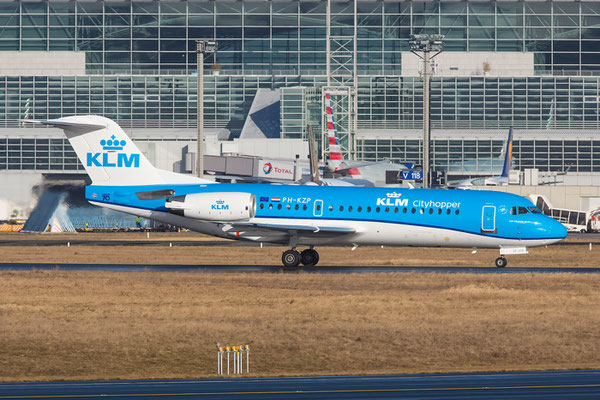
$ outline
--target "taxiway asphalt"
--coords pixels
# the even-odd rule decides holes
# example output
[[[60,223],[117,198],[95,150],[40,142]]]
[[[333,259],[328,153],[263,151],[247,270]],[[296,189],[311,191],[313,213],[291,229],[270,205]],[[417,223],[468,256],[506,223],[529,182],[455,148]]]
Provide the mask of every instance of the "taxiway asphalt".
[[[295,273],[299,272],[328,274],[339,273],[405,273],[409,272],[430,273],[461,273],[494,274],[545,273],[562,273],[595,274],[600,273],[600,268],[581,268],[577,267],[567,268],[509,267],[505,268],[487,267],[448,267],[430,266],[406,267],[354,266],[319,266],[315,268],[286,268],[280,265],[261,266],[253,265],[203,265],[159,264],[155,265],[135,264],[82,264],[60,263],[0,263],[0,270],[55,270],[72,271],[76,270],[97,271],[117,271],[126,272],[145,271],[168,272],[211,273],[268,272],[274,273],[285,272]]]
[[[301,377],[295,378],[233,378],[193,380],[103,381],[18,383],[0,383],[0,399],[91,399],[95,398],[110,399],[237,399],[244,400],[267,399],[389,399],[393,398],[412,399],[543,399],[600,399],[600,370],[562,371],[443,374],[366,376]]]

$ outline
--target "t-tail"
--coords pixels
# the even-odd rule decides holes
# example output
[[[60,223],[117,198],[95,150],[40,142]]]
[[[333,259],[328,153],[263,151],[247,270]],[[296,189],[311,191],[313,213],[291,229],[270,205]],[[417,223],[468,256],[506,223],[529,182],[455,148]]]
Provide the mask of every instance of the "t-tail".
[[[191,176],[158,169],[154,167],[118,124],[111,120],[101,116],[89,115],[87,116],[73,116],[50,120],[29,122],[53,126],[63,129],[70,143],[84,167],[94,185],[120,186],[131,185],[153,185],[167,183],[205,183],[212,182]]]
[[[340,169],[347,169],[348,173],[355,178],[360,178],[360,171],[356,168],[346,168],[339,141],[334,117],[332,107],[332,103],[329,92],[325,92],[325,100],[328,137],[329,159],[329,165],[332,172],[334,172]]]
[[[511,168],[512,164],[512,148],[513,140],[512,129],[512,125],[509,129],[509,133],[507,142],[506,147],[504,163],[502,172],[501,177],[504,178],[508,178],[509,176],[509,172]]]

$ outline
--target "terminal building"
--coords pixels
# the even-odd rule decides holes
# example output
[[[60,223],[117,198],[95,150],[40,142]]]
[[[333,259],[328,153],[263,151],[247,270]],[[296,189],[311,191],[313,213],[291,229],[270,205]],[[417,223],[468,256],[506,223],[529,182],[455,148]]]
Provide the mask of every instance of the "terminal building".
[[[443,34],[443,52],[431,61],[431,167],[457,177],[499,174],[502,166],[502,153],[509,126],[514,126],[513,170],[538,169],[547,183],[575,186],[600,186],[600,1],[390,1],[386,0],[256,1],[4,1],[0,3],[0,180],[5,189],[0,219],[27,214],[40,191],[51,182],[83,181],[86,175],[60,130],[28,127],[22,119],[49,119],[72,115],[99,114],[117,121],[158,167],[179,172],[190,171],[186,149],[195,148],[197,100],[197,40],[217,42],[217,51],[204,56],[204,126],[213,154],[244,154],[244,150],[267,146],[234,145],[235,141],[289,139],[292,150],[277,150],[270,156],[307,159],[306,147],[292,141],[306,138],[306,125],[313,125],[322,144],[324,91],[332,93],[341,141],[347,157],[366,161],[387,160],[422,162],[423,84],[417,57],[410,51],[409,41],[413,34]]]

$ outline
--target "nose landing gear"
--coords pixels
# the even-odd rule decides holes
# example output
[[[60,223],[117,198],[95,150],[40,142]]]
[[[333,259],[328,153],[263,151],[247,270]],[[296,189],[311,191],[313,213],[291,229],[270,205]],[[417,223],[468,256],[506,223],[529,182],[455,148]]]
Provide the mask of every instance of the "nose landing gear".
[[[499,257],[495,260],[495,266],[499,268],[503,268],[506,267],[507,263],[507,259],[503,256]]]
[[[317,251],[312,248],[304,250],[300,253],[294,249],[286,250],[282,255],[282,262],[285,267],[290,268],[296,268],[301,262],[305,267],[310,267],[314,266],[318,263],[319,259],[319,255]]]

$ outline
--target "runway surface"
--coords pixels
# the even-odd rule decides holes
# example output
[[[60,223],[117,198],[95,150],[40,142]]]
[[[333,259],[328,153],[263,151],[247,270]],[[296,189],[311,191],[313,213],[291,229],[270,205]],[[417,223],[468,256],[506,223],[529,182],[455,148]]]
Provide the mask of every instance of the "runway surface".
[[[0,263],[0,270],[60,270],[69,271],[73,270],[133,272],[140,271],[181,272],[206,273],[258,272],[269,272],[274,273],[285,272],[296,273],[300,272],[329,274],[336,273],[400,273],[404,272],[437,273],[462,273],[495,274],[542,273],[562,273],[595,274],[600,273],[600,268],[540,268],[534,267],[528,268],[520,267],[508,268],[484,267],[444,267],[434,266],[404,267],[354,266],[319,266],[315,268],[288,268],[278,265],[267,266],[247,265],[188,265],[162,264],[158,265],[128,264],[80,264],[58,263]]]
[[[77,399],[82,398],[155,399],[208,398],[252,400],[257,399],[388,399],[392,398],[413,399],[593,399],[600,398],[600,370],[580,371],[446,374],[371,376],[279,378],[266,378],[187,380],[141,381],[107,381],[31,383],[16,383],[0,384],[0,399]]]

